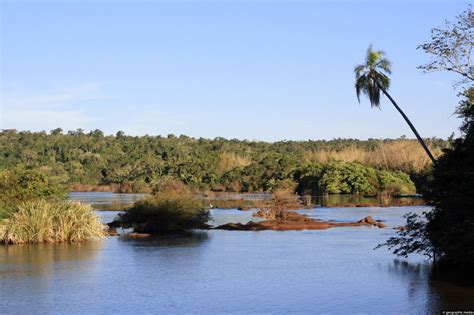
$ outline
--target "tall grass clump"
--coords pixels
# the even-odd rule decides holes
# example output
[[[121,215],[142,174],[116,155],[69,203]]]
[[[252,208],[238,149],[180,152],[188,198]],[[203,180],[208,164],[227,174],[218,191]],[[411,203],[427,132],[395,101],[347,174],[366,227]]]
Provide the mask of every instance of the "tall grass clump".
[[[31,201],[27,201],[19,205],[16,211],[12,213],[0,223],[0,243],[9,244],[38,243],[65,242],[75,242],[99,239],[105,235],[104,228],[99,218],[90,206],[79,202],[64,201],[50,202],[43,200],[35,200]]]
[[[189,195],[183,195],[164,192],[159,192],[143,200],[136,202],[133,207],[126,212],[118,216],[116,223],[125,228],[133,228],[135,232],[142,233],[159,234],[183,231],[191,229],[208,228],[207,222],[211,219],[209,210],[204,207],[203,201]]]

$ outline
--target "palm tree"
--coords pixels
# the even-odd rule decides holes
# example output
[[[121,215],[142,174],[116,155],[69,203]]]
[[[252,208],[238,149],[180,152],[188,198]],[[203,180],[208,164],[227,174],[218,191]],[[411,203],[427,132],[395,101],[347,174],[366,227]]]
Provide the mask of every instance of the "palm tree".
[[[360,104],[360,96],[361,92],[368,97],[372,107],[380,108],[380,90],[387,97],[402,116],[413,132],[423,148],[434,164],[436,161],[426,144],[417,131],[409,119],[397,104],[387,91],[390,85],[390,79],[388,76],[391,72],[391,62],[385,57],[385,53],[382,51],[376,51],[372,50],[372,46],[368,47],[365,63],[355,67],[356,82],[355,86],[358,100]]]

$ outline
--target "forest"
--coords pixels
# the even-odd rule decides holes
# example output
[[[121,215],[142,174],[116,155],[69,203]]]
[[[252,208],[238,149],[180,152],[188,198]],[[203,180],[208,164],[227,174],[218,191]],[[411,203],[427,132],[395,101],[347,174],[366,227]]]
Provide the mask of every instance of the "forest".
[[[219,138],[209,139],[170,135],[166,136],[129,136],[120,131],[113,135],[106,135],[100,130],[86,132],[81,129],[65,132],[59,128],[46,132],[4,130],[0,131],[0,169],[24,171],[35,170],[44,174],[52,184],[66,185],[71,191],[93,191],[148,192],[159,179],[171,178],[197,190],[240,192],[273,191],[280,188],[290,188],[301,194],[344,193],[358,193],[371,194],[384,191],[394,194],[412,194],[432,164],[416,141],[403,137],[396,139],[370,139],[366,140],[346,139],[267,142]],[[440,156],[445,148],[450,148],[450,141],[435,138],[425,140],[435,156]]]

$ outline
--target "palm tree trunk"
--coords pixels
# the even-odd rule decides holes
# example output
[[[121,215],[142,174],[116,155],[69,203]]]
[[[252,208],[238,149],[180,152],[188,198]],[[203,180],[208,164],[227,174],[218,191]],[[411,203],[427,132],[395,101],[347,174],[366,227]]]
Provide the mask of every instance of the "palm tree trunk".
[[[413,132],[423,148],[433,163],[436,163],[436,160],[429,149],[426,144],[417,131],[409,119],[386,90],[382,88],[382,86],[377,82],[376,82],[378,86],[386,96],[387,96],[394,106],[402,116]]]

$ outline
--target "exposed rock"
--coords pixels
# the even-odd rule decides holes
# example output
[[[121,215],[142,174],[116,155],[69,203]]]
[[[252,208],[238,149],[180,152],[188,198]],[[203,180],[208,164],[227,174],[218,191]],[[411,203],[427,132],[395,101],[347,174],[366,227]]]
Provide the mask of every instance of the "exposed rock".
[[[114,227],[108,227],[107,232],[108,235],[111,236],[118,236],[117,229]]]
[[[131,238],[145,238],[150,236],[150,234],[144,233],[136,233],[135,232],[126,234],[124,235]]]
[[[384,222],[384,220],[375,220],[370,216],[369,216],[357,221],[362,225],[370,225],[375,226],[379,228],[385,228],[386,226],[386,225],[379,222]]]
[[[370,225],[375,225],[377,223],[371,216],[367,216],[369,217],[366,217],[358,221],[360,223]]]
[[[267,218],[267,221],[255,222],[251,221],[246,224],[234,223],[229,223],[216,227],[216,229],[231,230],[253,231],[266,230],[276,230],[280,231],[291,230],[317,230],[335,227],[354,226],[375,226],[381,228],[387,227],[385,225],[377,222],[371,217],[367,217],[355,222],[342,222],[324,221],[316,219],[313,219],[305,215],[287,211],[260,211],[257,214],[257,216]]]

